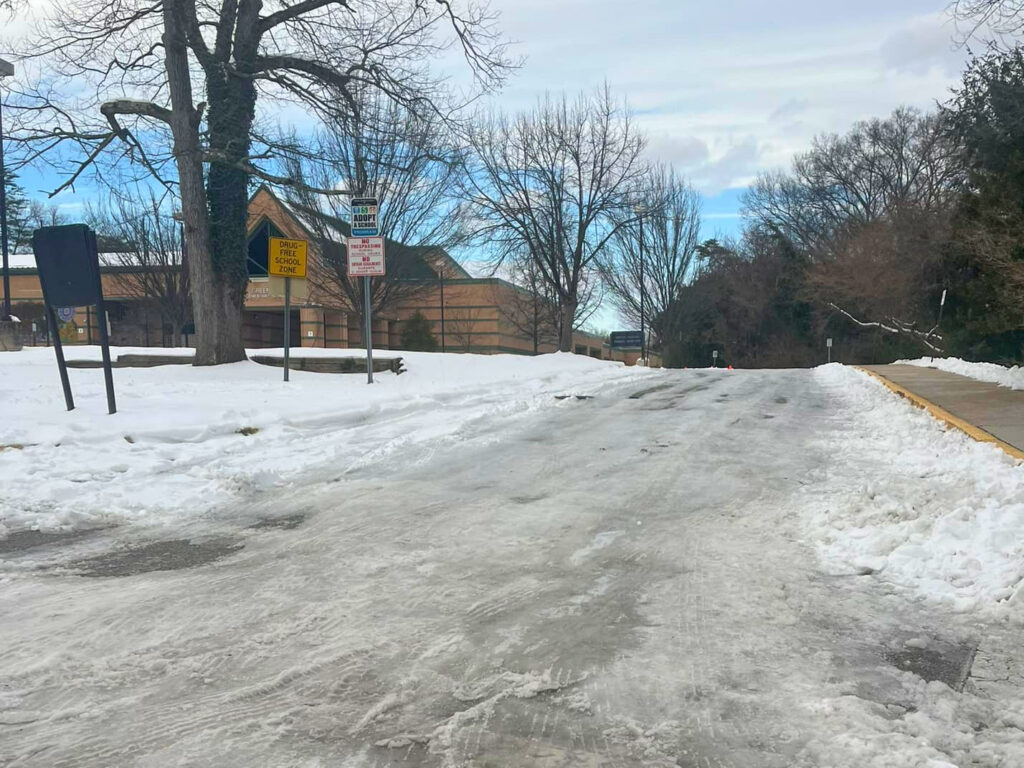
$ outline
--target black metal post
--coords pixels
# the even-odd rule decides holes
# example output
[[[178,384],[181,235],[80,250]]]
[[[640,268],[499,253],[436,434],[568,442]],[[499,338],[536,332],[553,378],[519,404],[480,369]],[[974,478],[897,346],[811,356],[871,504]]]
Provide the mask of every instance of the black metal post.
[[[641,335],[641,360],[646,362],[646,342],[645,319],[645,287],[644,264],[644,243],[643,220],[643,214],[639,213],[639,232],[640,242],[639,246],[640,262],[640,313]]]
[[[44,293],[44,302],[48,315],[48,326],[56,329],[53,335],[54,347],[57,360],[60,378],[68,411],[74,410],[75,406],[68,375],[66,363],[63,352],[56,313],[54,309],[45,298],[45,290]]]
[[[112,366],[109,348],[109,342],[106,310],[101,296],[97,308],[97,313],[99,317],[99,330],[102,353],[104,376],[109,415],[116,413],[116,406],[112,375]]]
[[[441,336],[441,349],[442,353],[446,352],[445,329],[445,311],[444,288],[444,276],[443,267],[439,270],[440,284],[440,301],[441,305],[440,310]]]
[[[4,294],[3,309],[0,320],[9,320],[11,316],[11,300],[8,241],[6,186],[6,175],[4,161],[4,145],[2,107],[3,101],[2,93],[0,93],[0,251],[2,251],[2,265]]]
[[[539,353],[539,302],[536,290],[533,288],[531,289],[533,296],[533,325],[532,329],[533,343],[533,353],[536,357]]]

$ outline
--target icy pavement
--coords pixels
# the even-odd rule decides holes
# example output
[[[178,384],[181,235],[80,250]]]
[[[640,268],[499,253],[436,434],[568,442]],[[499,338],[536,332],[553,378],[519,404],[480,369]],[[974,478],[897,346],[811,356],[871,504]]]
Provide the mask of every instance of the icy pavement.
[[[492,410],[461,426],[458,442],[411,441],[333,478],[311,471],[309,479],[181,524],[161,542],[149,527],[128,524],[5,554],[0,603],[0,765],[53,767],[176,766],[344,768],[398,766],[683,766],[687,768],[930,768],[1024,766],[1020,622],[1011,602],[1001,611],[963,611],[909,579],[886,580],[886,569],[836,568],[818,556],[822,532],[807,523],[814,510],[834,509],[872,473],[880,487],[901,487],[927,511],[933,494],[921,478],[904,476],[915,465],[879,457],[870,433],[890,421],[916,457],[955,439],[902,403],[873,399],[854,372],[674,372],[654,381],[606,386],[523,415]],[[999,460],[972,454],[976,470]]]

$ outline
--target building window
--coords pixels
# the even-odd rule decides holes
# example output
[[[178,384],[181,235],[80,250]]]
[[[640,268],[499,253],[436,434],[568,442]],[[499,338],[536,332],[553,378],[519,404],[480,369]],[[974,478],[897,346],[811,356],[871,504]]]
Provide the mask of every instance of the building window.
[[[283,233],[267,219],[263,219],[249,238],[247,252],[247,273],[250,279],[268,278],[268,271],[269,239],[273,237],[282,237]]]

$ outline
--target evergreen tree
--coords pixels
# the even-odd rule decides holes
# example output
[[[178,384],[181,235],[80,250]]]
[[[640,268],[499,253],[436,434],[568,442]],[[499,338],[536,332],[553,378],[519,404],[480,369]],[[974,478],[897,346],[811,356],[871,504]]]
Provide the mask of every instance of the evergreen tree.
[[[1024,93],[1024,47],[1017,46],[1009,50],[992,49],[971,59],[952,101],[942,110],[947,126],[966,158],[971,180],[953,223],[954,236],[946,279],[950,289],[946,320],[951,339],[948,352],[968,358],[1016,364],[1024,357],[1024,321],[1020,318],[1024,301]]]
[[[17,174],[5,167],[3,180],[5,189],[8,233],[8,246],[11,254],[30,247],[31,241],[31,229],[29,225],[29,204],[22,188],[17,182]]]
[[[402,334],[402,349],[410,351],[436,352],[438,346],[436,338],[432,331],[431,322],[418,310],[405,322]]]

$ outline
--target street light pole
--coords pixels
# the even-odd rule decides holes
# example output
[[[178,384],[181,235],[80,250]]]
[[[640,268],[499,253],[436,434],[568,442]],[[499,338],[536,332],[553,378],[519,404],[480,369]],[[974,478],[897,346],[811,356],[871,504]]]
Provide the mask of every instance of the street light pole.
[[[639,223],[639,252],[640,268],[639,272],[640,278],[640,307],[641,353],[641,361],[646,363],[646,340],[645,317],[645,297],[644,252],[643,209],[638,207],[634,209],[637,214]]]
[[[2,114],[3,100],[2,91],[0,91],[0,251],[2,251],[2,262],[4,297],[3,308],[0,319],[8,322],[11,318],[11,299],[9,265],[7,215],[6,184],[6,174],[4,160],[3,113]],[[13,64],[0,58],[0,80],[14,75]]]
[[[444,287],[445,283],[444,276],[444,264],[438,271],[440,283],[440,318],[441,340],[441,352],[446,353],[445,326],[445,308]]]

